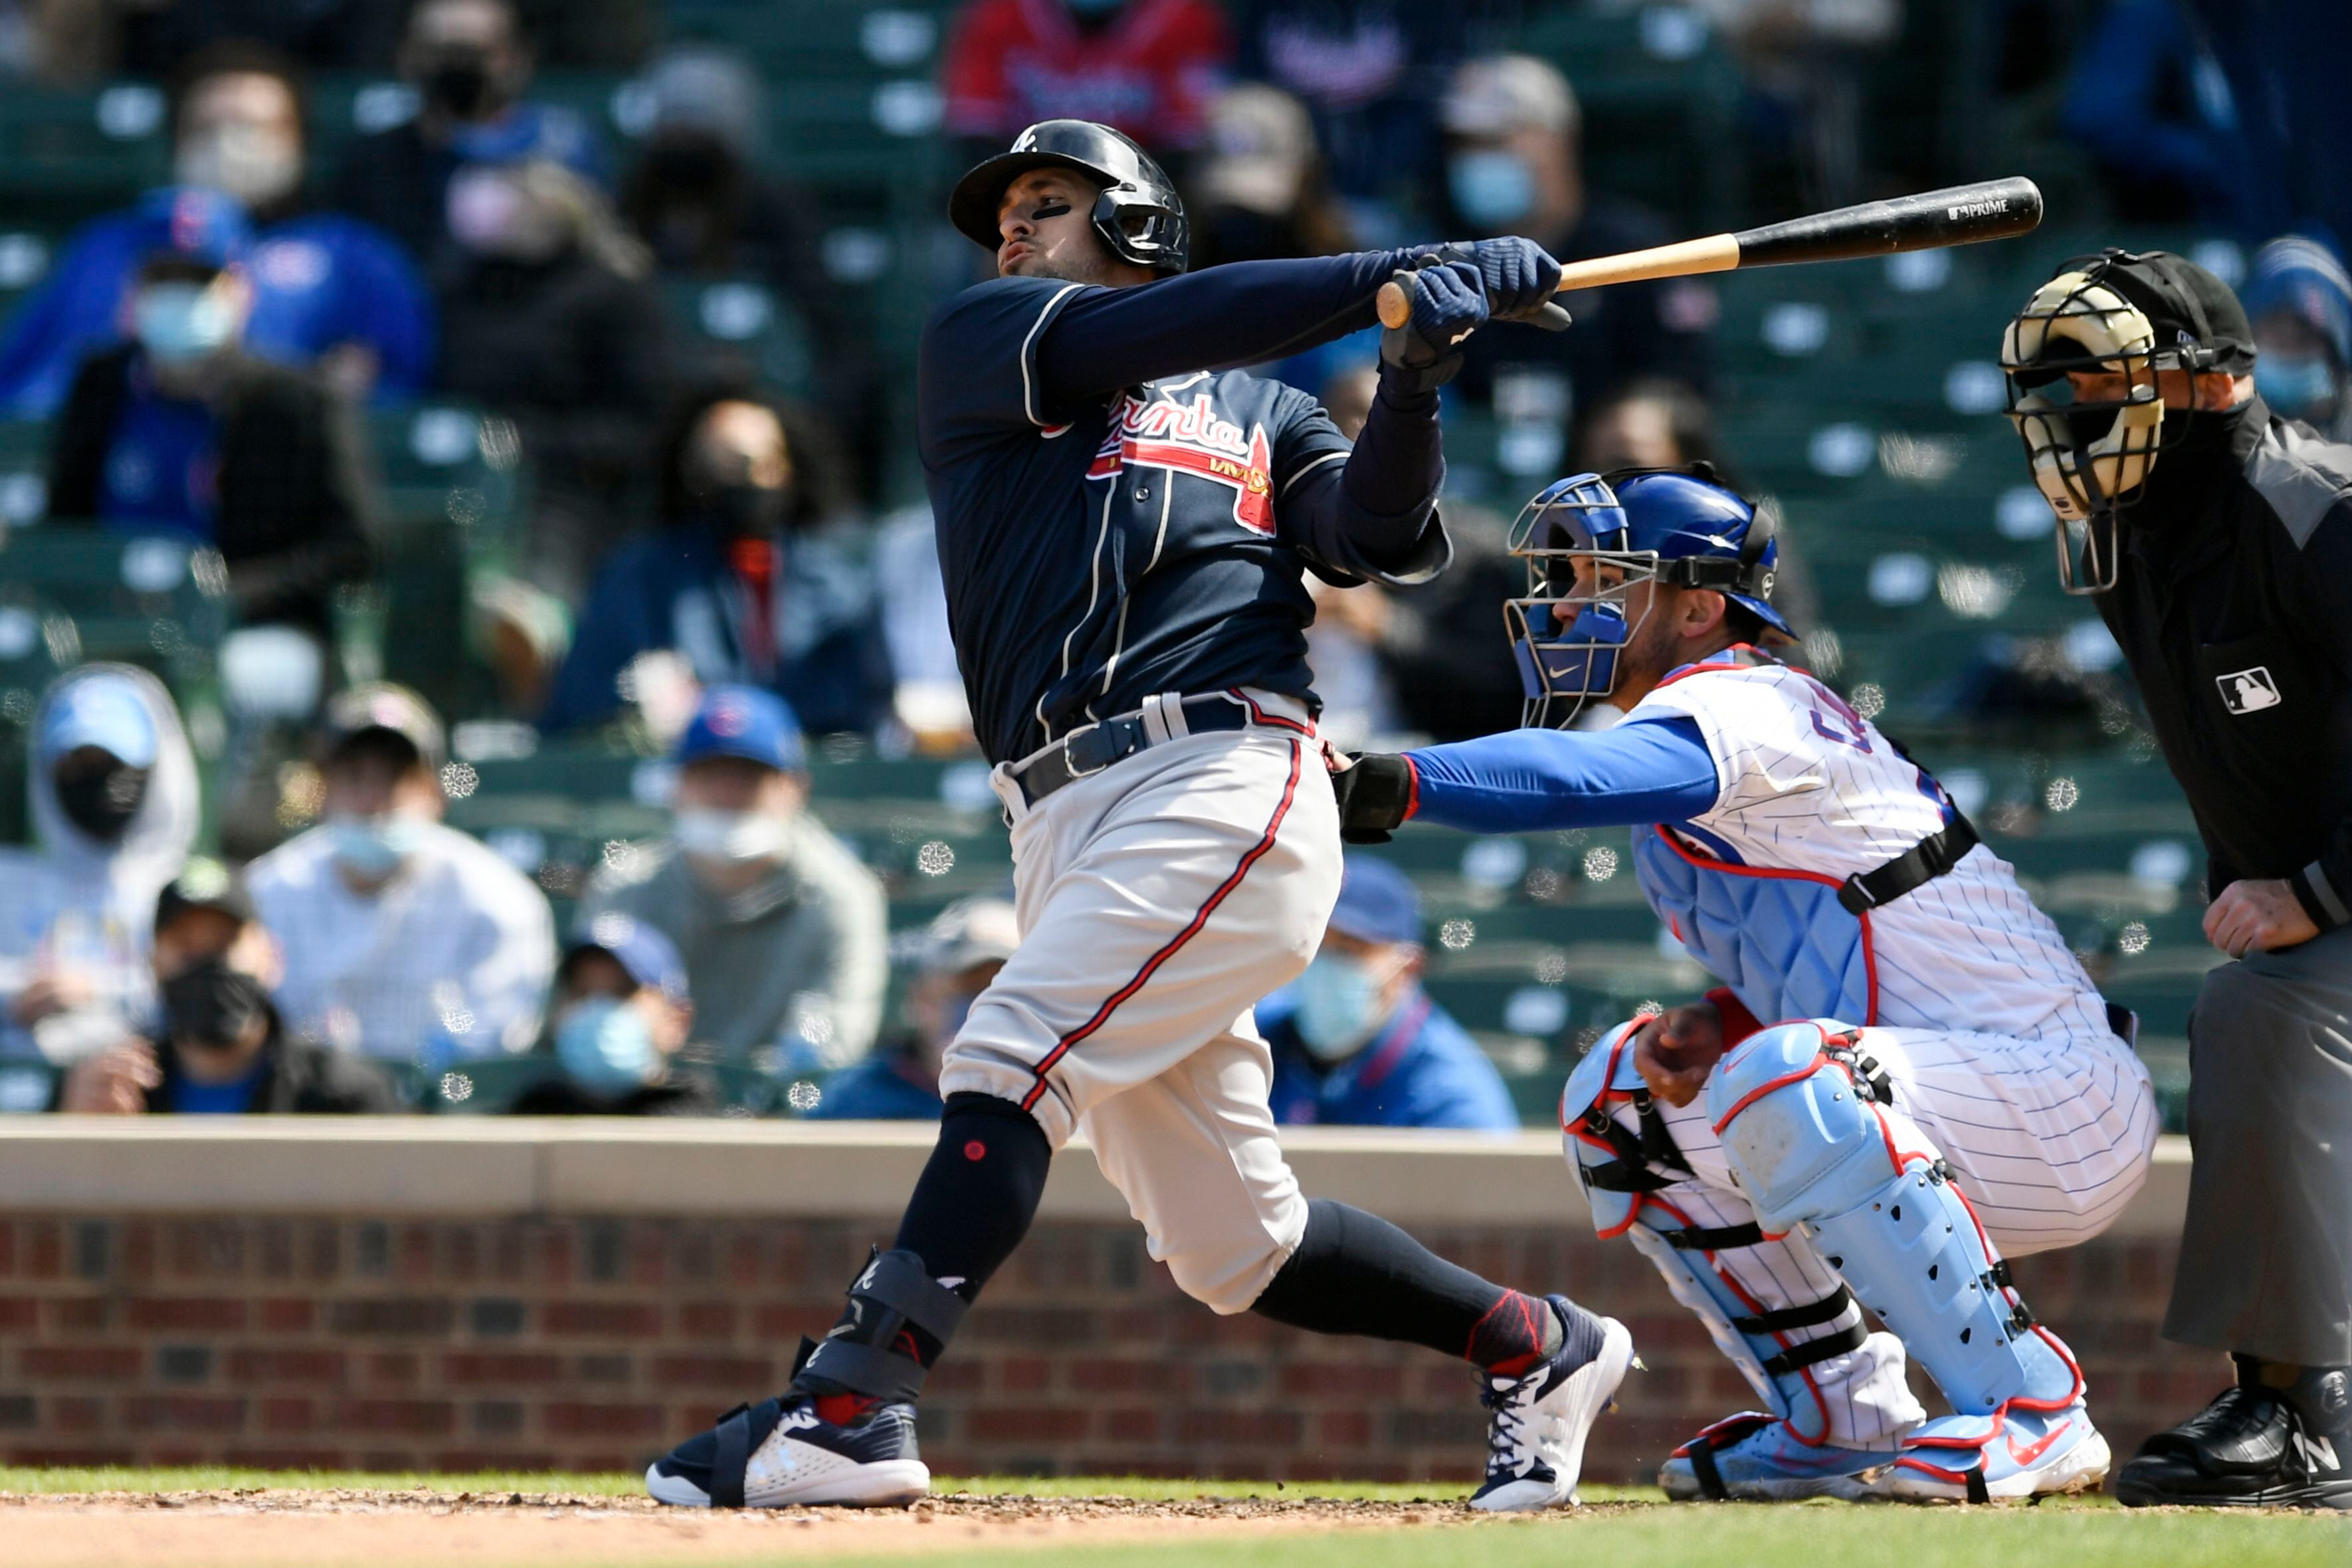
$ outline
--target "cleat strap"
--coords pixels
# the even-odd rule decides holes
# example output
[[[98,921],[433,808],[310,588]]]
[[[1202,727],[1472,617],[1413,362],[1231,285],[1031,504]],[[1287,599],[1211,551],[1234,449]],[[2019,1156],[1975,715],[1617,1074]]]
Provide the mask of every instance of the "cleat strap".
[[[1712,1442],[1703,1435],[1689,1446],[1687,1454],[1704,1496],[1709,1500],[1721,1501],[1727,1500],[1729,1495],[1715,1460]]]
[[[961,1297],[930,1279],[916,1254],[904,1250],[877,1252],[848,1292],[852,1297],[872,1301],[899,1314],[943,1343],[951,1339],[969,1306]]]
[[[888,1402],[911,1402],[919,1397],[929,1369],[910,1356],[844,1339],[828,1339],[819,1343],[795,1376],[796,1385],[805,1387],[819,1382],[843,1391]]]
[[[1744,1334],[1775,1333],[1795,1329],[1811,1327],[1832,1321],[1843,1314],[1853,1300],[1851,1290],[1842,1286],[1835,1293],[1814,1302],[1767,1312],[1759,1315],[1731,1318],[1732,1326]]]
[[[1980,1463],[1969,1468],[1964,1474],[1967,1500],[1971,1504],[1985,1504],[1990,1501],[1982,1467]]]
[[[1867,1331],[1858,1321],[1847,1329],[1790,1348],[1761,1363],[1769,1376],[1779,1377],[1860,1348],[1866,1342]]]
[[[708,1493],[713,1509],[740,1509],[745,1506],[744,1489],[749,1458],[782,1419],[781,1401],[771,1398],[756,1407],[740,1404],[720,1418],[714,1431],[715,1449]]]

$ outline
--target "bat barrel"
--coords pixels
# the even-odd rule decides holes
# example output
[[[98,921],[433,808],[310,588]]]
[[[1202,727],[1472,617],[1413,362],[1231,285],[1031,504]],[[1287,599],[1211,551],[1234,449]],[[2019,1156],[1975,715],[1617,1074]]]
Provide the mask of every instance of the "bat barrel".
[[[2011,177],[1863,204],[1751,229],[1736,234],[1741,268],[1853,258],[2007,238],[2032,231],[2042,219],[2042,194],[2030,179]]]

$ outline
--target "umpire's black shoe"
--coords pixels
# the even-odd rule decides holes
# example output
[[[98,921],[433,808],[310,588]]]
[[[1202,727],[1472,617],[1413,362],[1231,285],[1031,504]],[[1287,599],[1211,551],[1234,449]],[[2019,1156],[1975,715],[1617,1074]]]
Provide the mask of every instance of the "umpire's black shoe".
[[[2272,1389],[2249,1379],[2227,1390],[2204,1410],[2174,1428],[2148,1438],[2116,1477],[2115,1494],[2125,1506],[2181,1505],[2352,1509],[2352,1420],[2347,1368],[2309,1369],[2288,1389]]]

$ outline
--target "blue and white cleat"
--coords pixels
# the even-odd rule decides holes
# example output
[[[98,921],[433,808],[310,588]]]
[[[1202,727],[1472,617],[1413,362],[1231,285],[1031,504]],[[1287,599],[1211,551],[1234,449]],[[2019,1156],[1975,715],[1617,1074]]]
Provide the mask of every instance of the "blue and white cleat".
[[[813,1396],[796,1391],[753,1406],[740,1405],[721,1417],[716,1427],[688,1440],[647,1469],[647,1492],[660,1503],[693,1508],[770,1508],[792,1506],[908,1506],[929,1491],[929,1472],[918,1455],[911,1404],[869,1404],[845,1424],[825,1419]]]
[[[1490,1411],[1489,1456],[1485,1481],[1468,1501],[1472,1508],[1486,1511],[1528,1511],[1574,1504],[1584,1450],[1591,1428],[1612,1399],[1635,1358],[1630,1332],[1615,1319],[1601,1318],[1601,1342],[1599,1351],[1588,1361],[1572,1362],[1568,1347],[1519,1378],[1484,1376],[1480,1402]],[[1545,1298],[1566,1326],[1583,1311],[1561,1296]]]
[[[1801,1441],[1784,1421],[1763,1412],[1748,1412],[1717,1422],[1678,1447],[1660,1470],[1658,1483],[1672,1500],[1787,1501],[1822,1497],[1856,1500],[1878,1495],[1872,1483],[1899,1458],[1895,1450],[1863,1451]]]
[[[2098,1489],[2112,1462],[2108,1444],[2091,1423],[2084,1403],[2078,1400],[2054,1412],[2022,1409],[2013,1404],[1994,1415],[1953,1415],[1929,1421],[1907,1436],[1901,1455],[1885,1471],[1872,1495],[1905,1501],[1986,1502],[2085,1492]]]

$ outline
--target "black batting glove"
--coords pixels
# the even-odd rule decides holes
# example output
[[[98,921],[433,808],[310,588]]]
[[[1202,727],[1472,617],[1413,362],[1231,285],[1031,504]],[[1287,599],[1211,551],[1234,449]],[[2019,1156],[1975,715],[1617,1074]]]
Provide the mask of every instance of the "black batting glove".
[[[1384,382],[1395,392],[1416,396],[1433,393],[1455,376],[1463,363],[1458,345],[1489,316],[1477,272],[1466,263],[1440,263],[1413,270],[1397,270],[1392,279],[1412,302],[1412,314],[1405,327],[1382,329],[1381,349]]]
[[[1349,844],[1374,844],[1389,842],[1392,831],[1404,821],[1413,794],[1411,764],[1400,754],[1361,753],[1349,758],[1346,766],[1333,774],[1333,786],[1339,807],[1341,838]]]
[[[1565,329],[1571,321],[1566,310],[1556,303],[1555,297],[1561,276],[1561,265],[1533,242],[1517,237],[1503,237],[1486,240],[1450,243],[1435,248],[1434,255],[1444,262],[1468,266],[1478,276],[1492,319],[1524,322],[1556,331]]]

